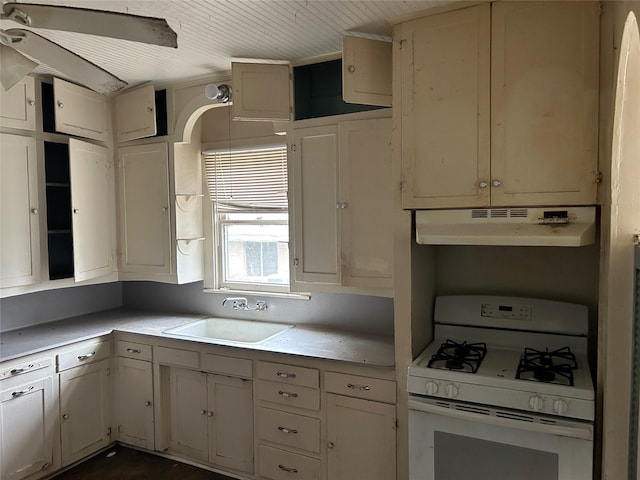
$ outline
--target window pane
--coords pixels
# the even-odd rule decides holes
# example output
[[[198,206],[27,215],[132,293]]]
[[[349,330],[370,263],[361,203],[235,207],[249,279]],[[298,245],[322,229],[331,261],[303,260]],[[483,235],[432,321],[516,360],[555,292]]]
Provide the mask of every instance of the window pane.
[[[288,225],[275,225],[254,223],[252,224],[223,224],[223,241],[224,283],[238,283],[284,285],[288,285],[289,279],[288,256]]]

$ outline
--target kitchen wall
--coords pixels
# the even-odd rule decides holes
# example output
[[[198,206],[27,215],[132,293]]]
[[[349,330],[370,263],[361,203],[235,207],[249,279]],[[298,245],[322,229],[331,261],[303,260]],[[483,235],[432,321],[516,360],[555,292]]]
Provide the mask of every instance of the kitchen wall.
[[[40,324],[61,319],[95,312],[120,307],[123,301],[122,286],[120,282],[109,283],[41,291],[40,292],[3,298],[0,302],[0,331],[6,331],[18,328]]]
[[[181,285],[165,284],[149,282],[124,282],[123,287],[123,304],[129,308],[180,313],[200,314],[214,316],[313,325],[387,335],[393,335],[393,300],[388,298],[341,294],[311,294],[310,299],[282,298],[246,295],[250,305],[255,305],[256,300],[266,300],[268,310],[260,312],[251,312],[234,310],[228,305],[223,307],[222,302],[229,294],[203,292],[202,282]]]

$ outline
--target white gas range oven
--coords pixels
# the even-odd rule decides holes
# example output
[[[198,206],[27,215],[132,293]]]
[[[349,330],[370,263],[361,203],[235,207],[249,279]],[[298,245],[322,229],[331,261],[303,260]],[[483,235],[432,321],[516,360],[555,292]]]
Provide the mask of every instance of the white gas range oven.
[[[595,396],[587,356],[588,311],[585,306],[537,299],[489,296],[441,296],[436,299],[434,318],[434,341],[413,361],[408,372],[410,480],[592,480]]]

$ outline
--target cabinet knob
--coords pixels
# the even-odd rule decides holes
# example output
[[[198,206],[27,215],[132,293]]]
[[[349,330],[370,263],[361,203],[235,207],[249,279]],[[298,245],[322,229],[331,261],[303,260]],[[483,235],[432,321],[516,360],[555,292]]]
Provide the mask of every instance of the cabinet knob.
[[[336,205],[336,208],[341,209],[345,209],[349,207],[349,206],[348,202],[341,202]]]
[[[355,65],[350,65],[348,66],[348,70],[350,73],[354,73],[356,69]]]
[[[62,418],[65,420],[69,419],[69,415],[67,414],[63,414]]]
[[[335,445],[334,444],[333,442],[328,442],[327,444],[327,448],[329,449],[333,449]]]
[[[60,108],[64,108],[64,106],[63,102],[59,101],[58,100],[57,105]]]
[[[479,184],[479,188],[483,189],[488,187],[488,183],[485,181],[480,181]]]
[[[31,211],[32,214],[37,215],[38,213],[38,209],[36,208],[32,208]]]
[[[495,187],[500,187],[501,185],[501,181],[499,180],[493,180],[492,182],[492,186]]]
[[[73,211],[74,214],[79,214],[79,210],[78,208],[74,208]]]
[[[207,411],[203,409],[203,410],[200,411],[200,414],[203,415],[207,414]]]
[[[148,112],[153,112],[153,107],[149,106],[147,108]]]
[[[145,404],[145,406],[151,406],[152,403],[150,401],[146,401]]]
[[[31,99],[30,98],[27,102],[28,105],[32,107],[35,106],[35,100]]]
[[[162,207],[162,211],[165,212],[169,211],[168,210],[168,207]]]
[[[207,414],[208,417],[213,417],[214,413],[212,411],[208,411]]]

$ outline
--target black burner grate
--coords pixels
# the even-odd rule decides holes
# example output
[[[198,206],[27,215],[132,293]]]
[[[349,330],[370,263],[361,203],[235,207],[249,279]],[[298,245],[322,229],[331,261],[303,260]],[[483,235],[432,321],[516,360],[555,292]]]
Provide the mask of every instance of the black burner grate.
[[[433,368],[445,369],[461,371],[471,373],[476,373],[486,353],[487,349],[485,343],[473,343],[469,344],[465,342],[459,343],[448,339],[441,344],[437,351],[430,359],[427,366]]]
[[[573,370],[578,368],[576,358],[568,346],[552,351],[547,350],[542,351],[526,347],[521,357],[516,375],[516,379],[520,379],[573,386],[574,382]]]

